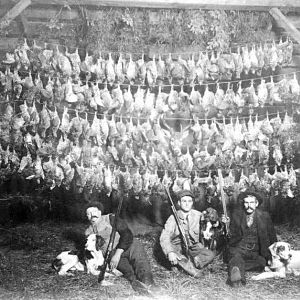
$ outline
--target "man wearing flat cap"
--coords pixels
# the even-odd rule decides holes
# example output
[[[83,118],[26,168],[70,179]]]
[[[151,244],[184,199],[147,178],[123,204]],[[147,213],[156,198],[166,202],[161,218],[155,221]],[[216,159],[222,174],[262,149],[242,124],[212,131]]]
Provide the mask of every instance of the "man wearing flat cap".
[[[272,221],[268,212],[261,210],[260,207],[263,201],[260,195],[251,191],[245,192],[239,194],[238,201],[241,207],[233,211],[230,222],[230,235],[228,251],[228,278],[227,283],[235,288],[241,284],[246,285],[245,275],[245,271],[263,271],[267,261],[270,257],[270,253],[268,247],[272,244],[277,241],[276,233]]]
[[[188,243],[189,257],[186,257],[183,253],[184,247],[183,249],[182,239],[176,220],[173,214],[167,220],[160,236],[160,244],[164,253],[172,265],[182,269],[194,277],[201,277],[201,269],[208,264],[214,259],[215,255],[212,251],[207,249],[199,242],[200,240],[199,233],[200,235],[200,220],[202,216],[201,212],[193,209],[194,196],[190,190],[183,190],[178,193],[178,208],[177,213],[180,224]]]
[[[143,246],[140,241],[134,238],[132,233],[127,224],[123,219],[119,218],[116,223],[116,236],[113,244],[114,249],[110,258],[109,256],[109,265],[111,270],[117,269],[122,272],[124,276],[131,284],[134,290],[144,295],[153,295],[159,290],[154,282],[150,264]],[[102,250],[106,251],[112,232],[114,221],[116,217],[114,214],[109,214],[103,215],[104,208],[102,204],[98,202],[88,203],[86,207],[86,215],[91,225],[85,230],[85,235],[88,236],[92,234],[100,235],[104,239],[105,243]]]

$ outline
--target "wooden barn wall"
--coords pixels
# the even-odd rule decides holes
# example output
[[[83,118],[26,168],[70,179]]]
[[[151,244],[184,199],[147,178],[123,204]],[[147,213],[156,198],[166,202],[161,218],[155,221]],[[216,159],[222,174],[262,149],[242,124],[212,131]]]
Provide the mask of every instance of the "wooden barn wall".
[[[0,58],[4,55],[6,51],[13,50],[18,41],[23,35],[23,27],[28,33],[28,38],[33,38],[37,40],[44,40],[44,36],[46,36],[48,40],[44,42],[50,42],[62,44],[67,43],[71,46],[75,41],[74,39],[76,24],[80,21],[81,17],[80,7],[76,6],[70,6],[71,9],[58,5],[36,4],[32,4],[26,8],[18,18],[11,22],[11,24],[4,30],[0,34]],[[300,11],[295,9],[289,9],[289,13],[285,13],[295,26],[300,29]],[[100,7],[94,6],[85,6],[88,11],[88,15],[92,20],[94,16],[98,18],[102,15],[105,17]],[[10,0],[0,0],[0,19],[14,4],[14,2]],[[59,15],[59,22],[63,26],[59,29],[53,28],[51,29],[49,25],[50,20],[54,18]],[[149,9],[149,22],[152,23],[158,22],[155,11]],[[300,45],[295,48],[295,66],[300,64]],[[276,26],[274,21],[274,31],[278,37],[282,34],[285,34],[281,28]],[[192,51],[195,49],[188,48],[186,49],[174,49],[177,53],[181,50]],[[58,32],[60,37],[57,40]],[[43,36],[42,32],[47,33]]]
[[[17,44],[24,37],[24,26],[29,39],[33,39],[50,43],[66,45],[70,47],[75,46],[76,42],[76,26],[81,19],[81,15],[80,6],[71,6],[69,9],[60,5],[36,4],[32,4],[25,9],[19,17],[12,21],[8,27],[0,33],[0,60],[4,57],[6,52],[13,50]],[[293,63],[290,67],[284,68],[281,72],[290,73],[296,70],[300,70],[300,45],[295,43]],[[293,24],[300,30],[300,10],[288,8],[284,13]],[[91,18],[105,16],[100,6],[84,6],[87,10],[87,15]],[[13,6],[14,2],[10,0],[0,0],[0,19]],[[288,34],[274,21],[271,35],[275,36],[277,40],[282,36],[286,36]],[[176,49],[172,49],[171,52],[195,52],[200,51],[198,47],[187,46]],[[149,57],[152,57],[153,53],[166,52],[171,49],[160,48],[154,45],[149,48]],[[158,18],[154,10],[149,9],[149,23],[154,24],[158,22]],[[50,20],[58,16],[61,28],[51,28]],[[300,74],[298,78],[300,81]]]

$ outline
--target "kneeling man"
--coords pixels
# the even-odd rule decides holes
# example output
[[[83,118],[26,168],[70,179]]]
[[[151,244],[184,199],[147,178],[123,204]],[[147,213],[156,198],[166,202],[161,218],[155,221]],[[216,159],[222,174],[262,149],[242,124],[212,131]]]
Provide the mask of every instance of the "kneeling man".
[[[201,212],[193,209],[194,196],[190,190],[184,190],[178,193],[178,203],[179,209],[177,213],[180,222],[180,226],[184,232],[188,245],[188,257],[184,255],[183,251],[184,249],[182,242],[182,238],[174,215],[171,215],[166,222],[160,237],[160,244],[164,253],[172,265],[178,266],[191,275],[195,277],[201,277],[201,273],[199,270],[211,262],[215,256],[214,252],[208,249],[204,248],[203,244],[200,243],[200,221],[202,216]]]

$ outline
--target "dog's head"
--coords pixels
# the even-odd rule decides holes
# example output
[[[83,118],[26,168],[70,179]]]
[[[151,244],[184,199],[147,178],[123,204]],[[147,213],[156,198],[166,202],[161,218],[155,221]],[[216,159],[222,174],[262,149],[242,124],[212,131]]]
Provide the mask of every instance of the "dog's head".
[[[102,247],[105,243],[105,241],[103,237],[99,235],[93,234],[92,234],[87,237],[87,238],[85,246],[85,249],[92,252],[101,250]]]
[[[203,212],[204,216],[204,221],[208,223],[209,222],[211,223],[213,227],[217,227],[219,224],[219,218],[218,214],[216,210],[210,207]]]
[[[276,269],[282,266],[282,265],[286,265],[292,255],[291,254],[291,247],[289,243],[285,242],[274,242],[269,248],[270,252],[272,256],[272,259],[270,268]]]

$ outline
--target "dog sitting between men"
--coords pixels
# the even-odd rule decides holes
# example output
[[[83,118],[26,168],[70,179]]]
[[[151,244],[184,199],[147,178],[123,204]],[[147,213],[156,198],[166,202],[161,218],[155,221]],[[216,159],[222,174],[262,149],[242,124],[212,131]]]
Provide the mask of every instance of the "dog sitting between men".
[[[292,274],[296,276],[300,275],[300,250],[292,250],[290,244],[286,242],[275,242],[269,247],[270,253],[271,251],[272,258],[270,262],[270,266],[265,268],[265,272],[251,277],[252,280],[261,280],[269,278],[285,278],[287,274]]]
[[[221,221],[216,210],[210,207],[203,211],[203,217],[200,222],[200,231],[201,241],[205,248],[209,249],[218,253],[222,251],[225,245],[226,241],[226,232],[224,224]]]

